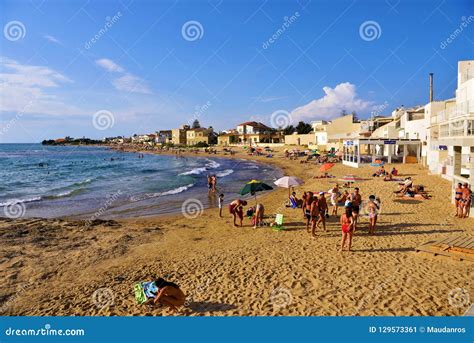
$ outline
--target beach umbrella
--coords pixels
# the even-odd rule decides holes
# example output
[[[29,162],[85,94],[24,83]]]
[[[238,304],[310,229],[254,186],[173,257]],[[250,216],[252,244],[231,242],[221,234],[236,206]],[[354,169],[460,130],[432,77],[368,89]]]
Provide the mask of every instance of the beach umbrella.
[[[326,163],[320,167],[320,172],[325,172],[332,168],[335,164],[333,163]]]
[[[249,193],[255,196],[255,201],[256,199],[256,193],[262,191],[271,190],[274,188],[260,181],[254,180],[249,181],[251,182],[246,183],[239,193],[241,195],[249,194]]]
[[[278,186],[278,187],[287,188],[288,188],[288,191],[290,197],[290,191],[291,187],[303,185],[304,181],[294,176],[285,176],[275,181],[274,184]]]

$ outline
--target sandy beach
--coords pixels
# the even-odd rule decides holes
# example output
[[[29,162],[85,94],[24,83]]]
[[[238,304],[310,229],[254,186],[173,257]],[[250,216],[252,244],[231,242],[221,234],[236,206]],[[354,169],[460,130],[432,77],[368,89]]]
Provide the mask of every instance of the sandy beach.
[[[381,198],[382,204],[377,237],[367,235],[367,218],[362,218],[354,238],[352,252],[338,252],[341,234],[339,218],[329,217],[326,233],[319,230],[317,240],[312,240],[305,229],[301,210],[284,207],[288,189],[279,189],[258,198],[265,206],[267,214],[283,213],[286,231],[276,232],[267,227],[255,229],[244,218],[244,227],[234,228],[228,210],[224,208],[224,218],[219,218],[217,209],[207,209],[196,220],[177,215],[110,221],[96,220],[89,227],[82,221],[70,219],[0,219],[0,276],[3,281],[0,287],[0,310],[2,315],[109,315],[258,316],[277,315],[348,316],[355,315],[420,316],[463,315],[468,305],[449,302],[451,296],[462,289],[473,295],[473,264],[414,252],[414,248],[426,242],[461,234],[473,237],[473,219],[457,219],[450,201],[450,183],[418,165],[397,165],[403,176],[412,176],[416,184],[423,184],[433,197],[429,200],[404,200],[395,197],[396,183],[370,177],[375,167],[355,169],[338,164],[329,172],[339,178],[346,174],[353,174],[369,179],[357,184],[364,199],[373,193]],[[133,284],[138,281],[152,280],[162,275],[179,284],[187,296],[187,306],[173,314],[170,310],[135,304]],[[274,158],[248,156],[239,150],[233,158],[249,158],[278,166],[288,175],[298,176],[307,182],[297,190],[299,197],[303,190],[327,191],[336,179],[312,179],[319,174],[319,166],[281,158],[282,152],[276,152]]]

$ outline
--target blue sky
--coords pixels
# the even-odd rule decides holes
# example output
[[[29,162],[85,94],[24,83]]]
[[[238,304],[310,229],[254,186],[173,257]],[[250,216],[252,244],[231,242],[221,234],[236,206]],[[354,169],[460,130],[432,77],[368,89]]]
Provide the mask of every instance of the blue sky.
[[[66,136],[101,138],[105,136],[130,135],[177,127],[197,117],[203,126],[211,125],[217,130],[228,129],[243,121],[256,120],[271,124],[336,118],[344,108],[348,113],[354,110],[363,118],[375,113],[388,115],[396,106],[424,104],[428,101],[428,72],[435,73],[435,99],[453,98],[456,87],[458,60],[473,59],[474,6],[472,1],[318,1],[314,0],[284,1],[147,1],[131,0],[109,1],[21,1],[2,1],[0,11],[3,34],[0,38],[0,116],[0,142],[37,142],[43,139]]]

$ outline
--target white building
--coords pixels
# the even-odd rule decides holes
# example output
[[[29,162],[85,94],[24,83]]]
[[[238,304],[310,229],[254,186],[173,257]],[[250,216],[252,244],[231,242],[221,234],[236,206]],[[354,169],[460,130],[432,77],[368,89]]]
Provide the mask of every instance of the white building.
[[[455,98],[439,102],[432,102],[426,106],[430,112],[430,123],[428,140],[428,144],[430,148],[428,162],[430,170],[434,172],[439,173],[445,178],[453,181],[453,194],[455,186],[458,182],[464,183],[467,182],[472,189],[474,185],[474,60],[458,62],[458,80],[456,94]],[[473,204],[471,202],[471,210],[470,215],[474,216]]]

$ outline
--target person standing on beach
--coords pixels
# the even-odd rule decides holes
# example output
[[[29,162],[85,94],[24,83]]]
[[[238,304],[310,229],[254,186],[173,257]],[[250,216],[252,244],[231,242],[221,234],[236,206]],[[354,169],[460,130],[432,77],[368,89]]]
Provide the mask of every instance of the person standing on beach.
[[[233,222],[235,227],[237,227],[236,218],[238,216],[240,221],[240,225],[242,228],[243,214],[243,207],[247,205],[247,202],[239,199],[235,200],[229,204],[229,211],[233,216]]]
[[[217,188],[217,179],[216,175],[212,175],[211,178],[212,192],[216,192]]]
[[[212,180],[212,176],[210,175],[207,176],[208,192],[211,192],[213,185]]]
[[[313,201],[313,193],[311,192],[307,192],[305,197],[304,198],[304,205],[303,207],[304,215],[306,219],[306,227],[308,234],[310,231],[310,223],[312,218],[311,217],[311,208]]]
[[[360,207],[362,200],[361,196],[359,192],[359,188],[357,186],[354,190],[354,192],[349,195],[349,199],[351,203],[352,215],[354,219],[353,228],[353,232],[354,234],[357,228],[357,224],[360,208]]]
[[[221,193],[219,196],[218,201],[219,213],[219,217],[222,217],[222,211],[224,199],[224,194]]]
[[[352,250],[351,249],[352,243],[352,237],[354,230],[354,220],[352,215],[352,211],[351,207],[345,207],[345,212],[341,215],[340,220],[340,221],[342,232],[341,246],[340,251],[344,251],[345,244],[348,237],[348,251]]]
[[[375,235],[375,229],[377,221],[379,206],[374,195],[370,195],[369,198],[369,202],[367,206],[368,207],[369,223],[369,234]]]
[[[470,212],[471,198],[472,191],[470,189],[468,183],[464,183],[463,188],[461,202],[462,200],[462,207],[461,218],[465,218],[469,217]]]
[[[454,201],[456,209],[456,212],[455,217],[460,217],[461,219],[463,212],[463,204],[462,199],[463,191],[463,187],[461,183],[458,183],[456,188],[455,191],[455,197]]]
[[[324,231],[328,231],[326,229],[326,220],[325,216],[328,210],[328,207],[324,192],[320,192],[319,195],[320,196],[318,200],[319,219],[318,220],[317,225],[319,228],[320,222],[321,224],[322,222]]]
[[[312,239],[316,239],[316,228],[317,226],[319,230],[318,222],[319,224],[320,215],[319,206],[319,202],[317,197],[314,197],[313,201],[312,201],[310,209],[311,224],[311,229]]]
[[[263,225],[264,209],[264,208],[263,204],[259,203],[255,206],[254,229],[255,228],[256,228]]]
[[[339,191],[338,184],[336,184],[330,191],[330,199],[332,207],[331,215],[336,215],[337,217],[338,204],[340,195],[341,195]]]

